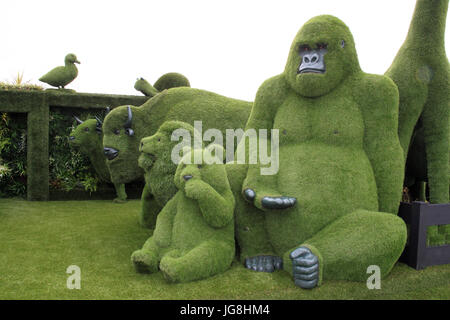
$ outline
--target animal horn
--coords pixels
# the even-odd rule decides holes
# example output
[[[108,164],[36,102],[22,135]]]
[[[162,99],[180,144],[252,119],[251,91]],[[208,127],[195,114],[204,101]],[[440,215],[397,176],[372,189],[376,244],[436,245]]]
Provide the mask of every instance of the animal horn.
[[[100,117],[99,119],[96,115],[95,118],[97,120],[97,124],[101,126],[102,125],[102,121],[100,119]]]
[[[128,117],[126,123],[124,124],[124,128],[131,128],[132,124],[132,113],[131,108],[129,105],[127,108],[128,113]]]
[[[78,124],[82,124],[84,122],[78,118],[79,117],[73,116],[76,121]]]

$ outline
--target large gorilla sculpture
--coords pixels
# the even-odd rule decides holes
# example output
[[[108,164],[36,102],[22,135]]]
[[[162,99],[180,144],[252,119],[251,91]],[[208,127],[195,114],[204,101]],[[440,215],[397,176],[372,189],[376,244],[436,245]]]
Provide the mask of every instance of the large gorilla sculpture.
[[[371,265],[379,265],[382,277],[389,272],[400,255],[406,242],[406,225],[396,215],[401,197],[404,167],[404,158],[397,134],[398,124],[398,91],[392,80],[384,76],[366,74],[360,69],[353,38],[347,26],[336,17],[326,15],[313,18],[302,27],[293,41],[284,72],[264,82],[259,89],[245,129],[279,129],[279,172],[275,175],[260,175],[261,164],[250,164],[241,190],[247,201],[258,209],[248,210],[243,204],[237,205],[236,219],[239,245],[247,255],[246,262],[248,268],[263,263],[262,270],[281,268],[280,257],[284,269],[292,274],[296,285],[305,288],[316,287],[324,279],[337,279],[363,281],[367,280],[367,268]]]

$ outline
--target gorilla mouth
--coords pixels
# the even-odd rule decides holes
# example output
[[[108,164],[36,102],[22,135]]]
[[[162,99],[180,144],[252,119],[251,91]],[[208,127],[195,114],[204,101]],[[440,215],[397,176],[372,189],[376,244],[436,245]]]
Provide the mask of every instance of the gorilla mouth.
[[[322,69],[308,68],[304,68],[306,69],[299,70],[298,73],[299,74],[311,73],[320,74],[324,74],[325,72],[326,71]]]

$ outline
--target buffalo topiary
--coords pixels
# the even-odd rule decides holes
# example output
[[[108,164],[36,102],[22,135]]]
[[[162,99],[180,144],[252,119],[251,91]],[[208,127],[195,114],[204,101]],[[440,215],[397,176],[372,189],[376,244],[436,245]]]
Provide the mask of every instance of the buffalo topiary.
[[[103,149],[102,140],[102,123],[100,119],[90,119],[83,121],[75,117],[78,125],[70,134],[69,139],[69,144],[73,147],[79,148],[81,152],[87,156],[101,181],[111,183],[110,173],[106,164],[106,160]],[[114,184],[117,196],[113,201],[118,203],[126,201],[127,196],[125,190],[125,184],[115,183]]]
[[[399,136],[405,157],[409,154],[407,166],[407,185],[411,187],[414,181],[423,185],[420,181],[427,180],[429,188],[429,199],[431,203],[449,203],[449,172],[450,124],[449,89],[450,69],[445,50],[445,34],[446,16],[448,8],[448,0],[418,0],[406,40],[399,51],[392,65],[386,73],[395,83],[398,87],[400,96],[399,115]],[[430,245],[445,243],[445,236],[450,237],[450,226],[429,227],[428,238]],[[411,144],[415,139],[416,143]]]
[[[202,90],[184,87],[167,89],[154,97],[140,107],[130,106],[120,106],[111,111],[105,118],[103,125],[103,146],[108,159],[107,164],[111,173],[111,178],[114,183],[127,183],[140,178],[144,176],[144,170],[138,166],[139,146],[142,138],[152,136],[164,122],[172,120],[185,122],[191,125],[197,120],[202,121],[203,130],[214,128],[219,130],[225,135],[227,129],[244,128],[251,109],[251,103],[222,96],[217,94]],[[153,228],[160,206],[146,187],[142,195],[142,204],[141,220],[149,228]]]
[[[152,236],[147,240],[142,249],[134,252],[131,258],[138,272],[150,273],[157,272],[159,268],[167,279],[174,282],[186,282],[209,277],[222,272],[229,268],[235,255],[234,222],[233,218],[234,200],[227,177],[223,160],[211,154],[211,149],[194,149],[184,156],[177,167],[174,182],[179,191],[165,206],[157,218],[156,227]],[[200,156],[203,160],[201,164],[194,164],[194,156]]]
[[[336,279],[362,281],[367,280],[367,267],[377,264],[383,277],[388,274],[403,250],[406,240],[406,225],[396,215],[401,197],[404,169],[403,153],[398,137],[398,91],[392,80],[385,76],[366,74],[360,68],[352,35],[345,24],[334,16],[323,15],[309,20],[299,31],[293,42],[284,72],[264,82],[258,91],[246,129],[274,129],[279,131],[279,169],[276,175],[260,175],[261,165],[249,165],[242,188],[245,198],[259,210],[260,216],[252,224],[252,212],[248,218],[245,211],[236,213],[237,221],[247,221],[248,225],[241,226],[240,245],[249,253],[260,249],[265,256],[246,257],[250,266],[266,260],[269,271],[280,267],[279,257],[283,259],[283,268],[292,274],[296,285],[305,288],[315,287],[325,279]]]

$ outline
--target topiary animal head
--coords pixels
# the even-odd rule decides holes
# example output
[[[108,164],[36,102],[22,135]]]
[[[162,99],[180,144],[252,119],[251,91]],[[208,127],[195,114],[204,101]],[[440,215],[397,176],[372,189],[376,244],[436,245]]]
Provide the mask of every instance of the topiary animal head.
[[[69,138],[69,144],[72,146],[81,148],[84,152],[89,152],[92,150],[97,149],[101,147],[102,139],[102,128],[101,130],[102,122],[98,119],[89,119],[83,122],[75,116],[75,118],[78,124],[76,128],[71,131]]]
[[[65,56],[65,64],[71,64],[75,63],[80,64],[80,63],[77,58],[75,54],[71,53],[70,53]]]
[[[192,147],[192,142],[196,139],[198,145],[202,146],[201,138],[199,139],[200,134],[194,134],[195,130],[192,126],[187,123],[179,121],[168,121],[163,123],[156,133],[153,136],[142,138],[139,149],[141,153],[138,160],[139,166],[147,172],[152,168],[156,160],[159,160],[160,165],[165,167],[164,169],[158,168],[168,173],[175,173],[176,167],[178,163],[175,158],[179,158],[178,157],[185,146]],[[182,142],[178,141],[180,137],[182,137]],[[172,142],[172,134],[174,138]]]
[[[143,176],[144,172],[138,165],[139,147],[140,141],[143,137],[148,136],[148,126],[142,116],[142,112],[139,107],[131,106],[119,106],[106,115],[103,125],[103,142],[104,152],[107,159],[107,165],[111,174],[111,178],[114,183],[127,183],[137,179]]]
[[[191,181],[200,180],[212,186],[217,191],[220,193],[228,189],[229,185],[225,168],[223,163],[224,159],[223,156],[225,153],[222,147],[216,144],[212,144],[207,147],[202,149],[192,149],[186,152],[185,153],[177,167],[174,179],[175,184],[179,190],[183,190],[185,185]]]
[[[303,96],[308,97],[316,97],[324,95],[330,92],[335,88],[347,77],[351,74],[361,71],[357,56],[353,37],[349,29],[342,21],[335,17],[328,15],[322,15],[311,19],[302,27],[296,36],[292,44],[284,73],[285,78],[294,91]]]

